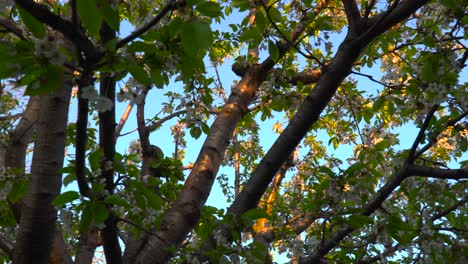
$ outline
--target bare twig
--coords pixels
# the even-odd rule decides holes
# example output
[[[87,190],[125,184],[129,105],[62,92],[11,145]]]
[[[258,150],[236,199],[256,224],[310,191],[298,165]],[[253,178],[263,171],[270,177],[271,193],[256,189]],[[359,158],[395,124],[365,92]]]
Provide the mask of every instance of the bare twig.
[[[355,111],[353,106],[344,88],[340,89],[342,90],[346,100],[350,108],[355,125],[359,136],[361,140],[361,144],[364,144],[364,139],[360,130],[359,123],[357,119]]]
[[[390,85],[386,83],[384,83],[375,79],[372,75],[360,73],[360,72],[353,71],[350,73],[358,75],[365,77],[366,77],[370,80],[383,86],[392,89],[396,89],[402,86],[400,85]]]
[[[412,163],[417,156],[415,156],[415,154],[416,150],[424,135],[435,112],[439,106],[438,104],[434,105],[433,105],[427,114],[425,119],[421,127],[415,140],[414,141],[412,146],[409,152],[408,159],[408,163]]]

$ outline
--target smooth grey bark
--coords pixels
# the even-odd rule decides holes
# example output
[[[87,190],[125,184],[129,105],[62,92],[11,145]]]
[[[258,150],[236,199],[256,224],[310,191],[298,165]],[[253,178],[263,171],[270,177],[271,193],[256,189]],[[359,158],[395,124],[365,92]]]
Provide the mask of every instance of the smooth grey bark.
[[[58,172],[63,166],[65,141],[68,113],[71,91],[71,85],[67,84],[64,89],[60,89],[49,94],[41,96],[34,155],[33,156],[29,186],[22,208],[16,243],[14,261],[15,264],[44,264],[49,263],[49,259],[51,252],[56,229],[56,210],[50,203],[60,192],[62,181],[62,175]]]

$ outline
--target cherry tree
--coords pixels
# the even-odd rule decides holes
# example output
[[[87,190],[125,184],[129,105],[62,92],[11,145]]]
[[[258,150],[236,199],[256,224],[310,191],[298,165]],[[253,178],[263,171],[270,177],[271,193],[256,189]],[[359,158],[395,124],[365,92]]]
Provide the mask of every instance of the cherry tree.
[[[123,1],[105,0],[5,0],[0,3],[0,124],[0,261],[7,263],[90,263],[104,257],[106,263],[266,263],[289,261],[293,263],[466,263],[466,165],[468,103],[466,61],[468,57],[466,1],[386,0],[232,1],[176,0]],[[219,189],[227,203],[220,207],[206,204],[214,188]],[[260,142],[266,138],[277,138],[269,148]],[[226,83],[227,69],[235,76],[233,83]],[[136,127],[129,132],[123,127],[133,121]],[[124,138],[130,143],[119,153]],[[163,142],[161,135],[174,141]]]

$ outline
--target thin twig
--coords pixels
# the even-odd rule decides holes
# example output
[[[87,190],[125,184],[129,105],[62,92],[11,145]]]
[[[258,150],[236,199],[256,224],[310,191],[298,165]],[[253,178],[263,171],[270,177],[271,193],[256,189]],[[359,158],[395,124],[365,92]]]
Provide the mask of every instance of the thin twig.
[[[269,11],[270,7],[267,7],[264,2],[265,1],[260,1],[262,6],[264,9],[268,19],[269,20],[271,24],[280,35],[288,44],[290,46],[303,56],[308,59],[311,59],[315,61],[323,68],[323,64],[319,59],[309,52],[308,53],[310,54],[306,54],[301,50],[297,47],[297,42],[296,44],[291,41],[278,27],[271,17],[269,13]]]
[[[420,156],[437,142],[437,136],[441,133],[437,133],[437,134],[432,135],[432,137],[430,138],[428,143],[418,151],[416,153],[414,156],[414,158],[416,158]],[[468,115],[468,111],[463,113],[460,116],[454,119],[447,121],[447,123],[442,127],[446,128],[454,125],[459,121],[466,117]]]
[[[415,154],[416,150],[424,135],[435,112],[439,106],[439,104],[434,104],[431,108],[427,114],[425,119],[423,123],[415,140],[414,141],[409,153],[408,158],[408,162],[411,164],[417,156],[417,154],[415,157]]]
[[[367,74],[359,73],[361,72],[351,71],[352,74],[360,75],[361,76],[366,77],[370,80],[383,86],[392,89],[397,89],[401,87],[401,85],[390,85],[377,80],[371,75]]]
[[[351,102],[347,95],[346,91],[343,89],[341,89],[343,92],[345,98],[350,108],[354,121],[355,124],[357,129],[358,135],[359,135],[361,140],[361,144],[364,144],[364,139],[360,130],[359,123],[357,119],[355,111]]]

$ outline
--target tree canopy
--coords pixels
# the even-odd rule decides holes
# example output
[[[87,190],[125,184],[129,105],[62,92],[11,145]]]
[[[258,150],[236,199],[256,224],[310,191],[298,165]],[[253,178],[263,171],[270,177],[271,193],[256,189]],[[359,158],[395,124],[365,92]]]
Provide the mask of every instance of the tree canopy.
[[[309,0],[305,1],[237,0],[123,0],[1,0],[0,11],[0,263],[64,263],[89,264],[99,261],[111,264],[136,263],[468,263],[467,222],[468,74],[468,13],[466,0]],[[208,196],[215,192],[216,203],[207,204]]]

